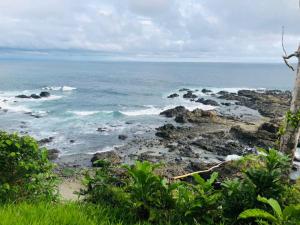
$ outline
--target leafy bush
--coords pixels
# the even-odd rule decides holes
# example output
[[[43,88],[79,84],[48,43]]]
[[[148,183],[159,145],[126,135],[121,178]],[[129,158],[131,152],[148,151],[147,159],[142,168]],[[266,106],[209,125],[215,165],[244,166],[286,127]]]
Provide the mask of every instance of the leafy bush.
[[[239,215],[239,219],[244,219],[255,218],[257,223],[260,224],[264,224],[285,225],[298,225],[300,220],[300,205],[292,205],[285,207],[283,211],[278,203],[279,202],[271,198],[269,199],[262,197],[258,196],[257,199],[261,202],[267,204],[272,207],[273,213],[274,214],[272,214],[267,211],[261,209],[255,208],[257,209],[248,209],[243,212]]]
[[[0,132],[0,203],[14,202],[31,199],[36,201],[43,200],[55,200],[57,196],[56,186],[57,182],[57,177],[52,173],[53,165],[48,159],[46,149],[40,149],[36,141],[32,138],[28,136],[24,136],[22,137],[16,134],[9,134],[5,132]]]

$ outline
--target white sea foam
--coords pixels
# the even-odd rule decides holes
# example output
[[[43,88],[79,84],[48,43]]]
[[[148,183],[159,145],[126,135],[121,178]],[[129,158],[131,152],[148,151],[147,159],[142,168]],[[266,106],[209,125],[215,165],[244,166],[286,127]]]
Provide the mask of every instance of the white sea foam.
[[[99,111],[67,111],[70,113],[74,114],[78,116],[88,116],[93,115],[99,113]]]
[[[61,91],[70,91],[78,89],[76,87],[66,86],[52,86],[50,87],[44,87],[41,89],[46,90]]]

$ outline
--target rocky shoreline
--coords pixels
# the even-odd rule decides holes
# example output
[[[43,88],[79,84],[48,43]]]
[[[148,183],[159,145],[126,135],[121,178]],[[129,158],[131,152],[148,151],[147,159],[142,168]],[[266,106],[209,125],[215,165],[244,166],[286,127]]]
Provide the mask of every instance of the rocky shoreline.
[[[91,166],[98,160],[107,160],[114,164],[131,163],[137,160],[146,160],[157,163],[162,161],[165,165],[165,176],[172,176],[179,175],[185,172],[189,172],[205,168],[232,158],[256,152],[258,147],[268,148],[271,147],[276,147],[278,137],[277,133],[281,122],[285,113],[289,108],[291,97],[290,91],[270,90],[241,90],[236,93],[231,93],[226,91],[222,91],[215,93],[208,89],[201,90],[205,95],[200,97],[196,94],[201,92],[200,91],[183,88],[172,94],[167,98],[178,98],[182,97],[203,104],[218,106],[213,110],[206,111],[199,109],[191,111],[181,106],[161,112],[159,116],[166,117],[166,123],[152,131],[147,137],[141,136],[137,136],[127,140],[127,135],[119,136],[125,143],[122,147],[117,147],[112,151],[94,154],[91,161],[91,156],[84,155],[79,155],[71,157],[63,157],[56,160],[61,167],[74,167]],[[58,154],[54,150],[53,154]]]

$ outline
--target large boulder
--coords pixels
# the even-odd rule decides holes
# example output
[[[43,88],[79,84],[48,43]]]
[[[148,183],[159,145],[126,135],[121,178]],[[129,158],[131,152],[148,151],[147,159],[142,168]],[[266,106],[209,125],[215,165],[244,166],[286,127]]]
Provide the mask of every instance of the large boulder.
[[[39,95],[35,94],[31,94],[31,96],[30,97],[34,99],[40,99],[42,97]]]
[[[197,96],[195,93],[194,95],[192,91],[187,91],[187,93],[183,95],[183,99],[184,98],[194,99],[198,97]]]
[[[180,96],[176,93],[174,93],[170,95],[166,98],[173,98],[178,97]]]
[[[211,93],[212,91],[208,89],[205,89],[205,88],[200,91],[203,93]]]
[[[40,97],[50,97],[50,93],[45,91],[43,91],[40,93]]]
[[[175,138],[174,137],[174,132],[176,129],[176,127],[174,125],[170,124],[166,124],[158,128],[156,128],[157,131],[155,135],[162,138],[167,139]]]
[[[177,106],[177,107],[170,109],[164,111],[159,114],[165,116],[169,118],[179,116],[177,115],[181,115],[189,111],[184,107],[182,106]]]
[[[20,95],[14,96],[17,98],[25,98],[23,99],[27,98],[27,99],[32,97],[22,94]]]
[[[95,153],[92,158],[91,161],[93,166],[95,167],[99,166],[99,162],[98,164],[97,161],[106,161],[110,163],[115,165],[116,164],[120,164],[122,158],[114,151],[106,151],[108,152],[103,152]]]
[[[210,99],[199,98],[199,99],[195,101],[203,104],[206,105],[216,106],[219,106],[219,103],[214,100]]]
[[[48,159],[51,160],[56,160],[59,156],[60,151],[56,149],[49,149],[48,152]]]

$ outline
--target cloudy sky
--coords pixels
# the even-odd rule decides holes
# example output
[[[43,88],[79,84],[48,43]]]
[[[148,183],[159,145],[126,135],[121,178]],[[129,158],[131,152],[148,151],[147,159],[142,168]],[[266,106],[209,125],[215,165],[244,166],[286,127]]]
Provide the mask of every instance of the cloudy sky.
[[[282,54],[281,43],[281,26],[285,25],[285,44],[288,51],[294,51],[300,40],[300,9],[298,9],[298,0],[41,0],[0,0],[0,57],[21,56],[39,57],[56,56],[72,56],[81,58],[108,59],[198,61],[279,61]]]

